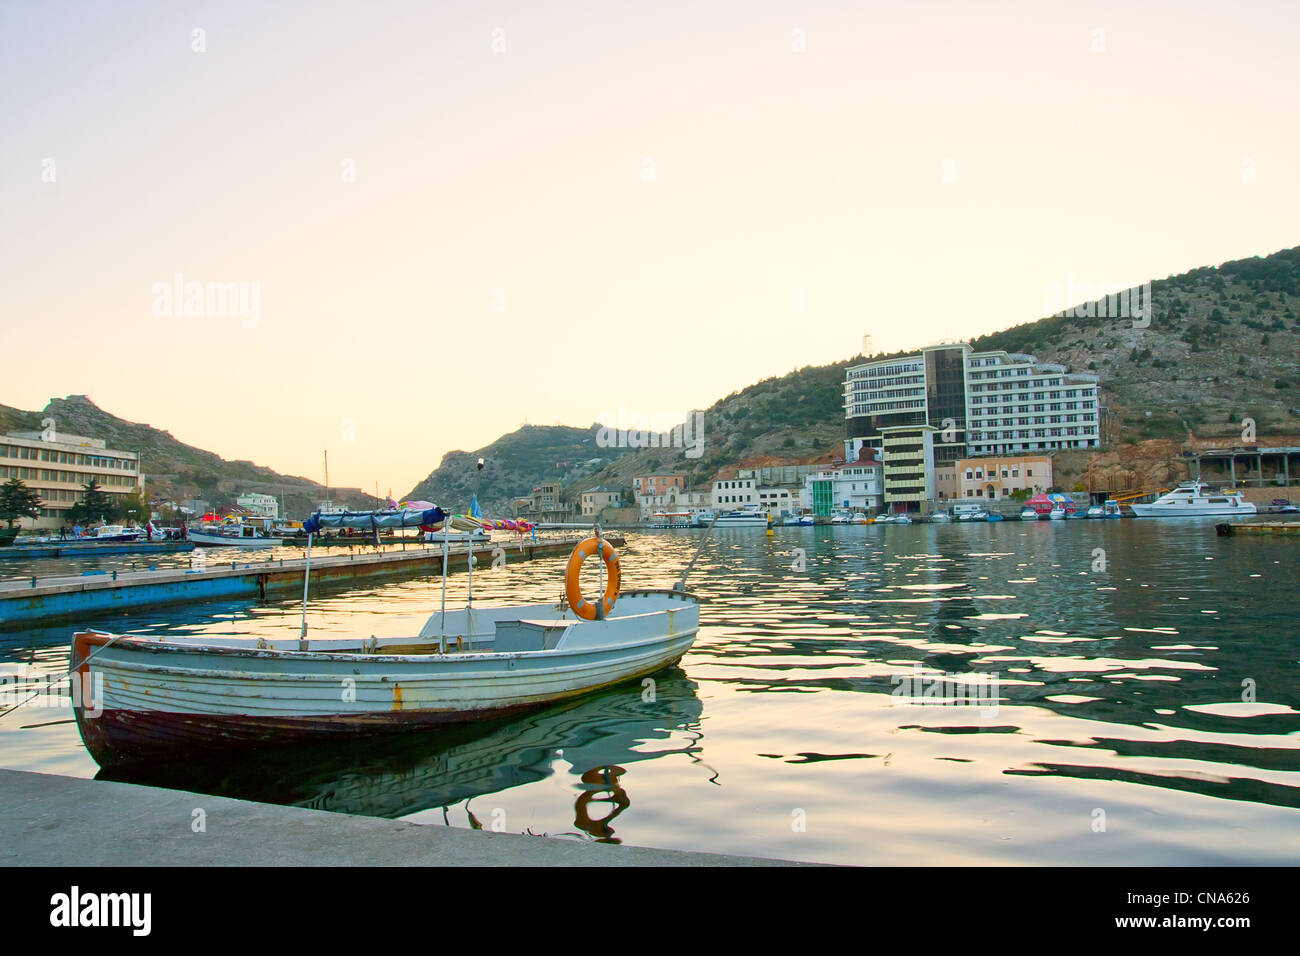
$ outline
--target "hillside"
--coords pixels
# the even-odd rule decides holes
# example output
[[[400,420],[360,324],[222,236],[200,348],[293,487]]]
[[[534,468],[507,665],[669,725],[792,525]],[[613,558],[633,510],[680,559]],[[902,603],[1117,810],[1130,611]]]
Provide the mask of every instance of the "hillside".
[[[1131,441],[1152,438],[1209,438],[1239,435],[1243,416],[1254,418],[1259,435],[1296,434],[1300,429],[1300,255],[1300,246],[1268,256],[1234,261],[1151,282],[1154,313],[1149,328],[1135,329],[1131,320],[1063,315],[1024,324],[974,340],[974,348],[1029,352],[1043,360],[1063,362],[1078,370],[1094,370],[1101,376],[1103,397],[1122,427],[1120,440]]]
[[[218,508],[230,507],[240,493],[253,492],[277,495],[283,502],[288,516],[301,517],[313,510],[326,493],[322,485],[301,477],[286,476],[248,461],[228,461],[213,453],[181,442],[169,433],[146,424],[125,421],[101,409],[83,394],[52,400],[42,411],[26,411],[0,405],[0,431],[41,431],[43,418],[54,418],[58,432],[104,439],[110,448],[140,453],[149,497],[157,505],[160,501],[202,497]],[[373,497],[358,490],[330,488],[330,498],[354,507],[372,507]]]
[[[1061,362],[1078,371],[1095,371],[1101,376],[1101,401],[1110,410],[1109,438],[1115,446],[1155,439],[1230,439],[1241,434],[1243,417],[1253,417],[1259,436],[1300,435],[1300,251],[1299,247],[1264,256],[1234,261],[1151,282],[1153,316],[1147,329],[1136,329],[1131,319],[1074,317],[1074,310],[971,340],[974,348],[1034,353],[1041,361]],[[842,452],[844,370],[851,365],[915,352],[921,344],[908,351],[855,357],[826,366],[807,367],[764,380],[716,402],[704,414],[705,455],[697,459],[685,459],[680,449],[640,449],[565,491],[573,493],[600,483],[630,484],[631,475],[663,470],[684,473],[689,488],[703,487],[721,470],[748,464],[825,461]]]
[[[537,484],[544,481],[577,482],[590,475],[627,450],[599,448],[596,442],[598,426],[578,427],[526,425],[475,451],[451,451],[444,455],[439,466],[409,492],[407,498],[445,504],[457,510],[466,508],[476,492],[485,514],[509,514],[510,499],[529,495]],[[480,472],[476,468],[478,458],[484,458],[484,469]]]

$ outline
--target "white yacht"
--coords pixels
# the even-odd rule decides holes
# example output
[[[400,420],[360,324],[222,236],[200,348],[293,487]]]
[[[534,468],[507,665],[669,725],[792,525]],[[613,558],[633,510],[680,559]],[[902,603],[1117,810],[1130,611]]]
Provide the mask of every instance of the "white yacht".
[[[718,515],[715,526],[719,529],[729,527],[769,527],[769,517],[766,513],[753,508],[747,508]]]
[[[1242,492],[1211,492],[1208,486],[1198,481],[1184,482],[1173,490],[1161,496],[1151,504],[1134,504],[1130,506],[1137,517],[1170,517],[1253,515],[1258,512],[1255,504],[1244,500]]]
[[[705,510],[696,513],[693,519],[693,525],[696,527],[703,527],[707,528],[715,518],[716,514],[713,510]]]

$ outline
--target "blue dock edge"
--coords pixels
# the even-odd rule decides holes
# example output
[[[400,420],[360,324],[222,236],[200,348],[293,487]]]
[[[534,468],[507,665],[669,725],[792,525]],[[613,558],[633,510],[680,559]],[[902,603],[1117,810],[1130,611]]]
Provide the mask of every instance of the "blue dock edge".
[[[266,804],[144,786],[13,770],[0,770],[0,862],[7,866],[121,867],[126,866],[541,866],[655,867],[786,866],[809,864],[740,856],[602,844],[576,839],[460,829]],[[196,811],[202,811],[202,831],[195,832]]]

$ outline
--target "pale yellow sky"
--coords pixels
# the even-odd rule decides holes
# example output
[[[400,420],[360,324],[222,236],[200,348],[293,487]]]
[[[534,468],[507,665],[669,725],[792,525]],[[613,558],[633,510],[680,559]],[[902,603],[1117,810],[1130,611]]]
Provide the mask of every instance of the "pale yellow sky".
[[[328,445],[332,484],[406,492],[451,448],[477,449],[523,421],[583,425],[621,406],[651,414],[699,407],[765,376],[853,355],[867,333],[879,351],[980,334],[1043,316],[1052,284],[1125,284],[1300,244],[1300,139],[1292,48],[1300,21],[1295,3],[1240,3],[953,3],[808,4],[771,2],[591,6],[527,4],[222,4],[6,4],[0,11],[0,313],[9,360],[0,402],[29,409],[71,392],[214,452],[317,478]],[[257,316],[169,313],[154,289],[177,275],[203,286],[232,281],[259,295]]]

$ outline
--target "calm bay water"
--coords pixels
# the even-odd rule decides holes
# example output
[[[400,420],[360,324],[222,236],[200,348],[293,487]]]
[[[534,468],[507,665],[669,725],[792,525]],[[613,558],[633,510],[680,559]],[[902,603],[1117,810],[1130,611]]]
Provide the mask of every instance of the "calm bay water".
[[[1300,855],[1300,650],[1295,631],[1300,544],[1288,538],[1217,538],[1210,521],[1127,520],[822,528],[735,529],[714,533],[690,580],[703,601],[700,636],[679,667],[657,675],[652,700],[638,683],[522,717],[459,730],[269,757],[230,757],[217,766],[156,768],[119,779],[352,813],[643,845],[837,862],[896,864],[1029,863],[1295,863]],[[315,633],[413,635],[438,604],[438,582],[421,579],[312,596],[308,622]],[[259,604],[243,601],[117,615],[86,623],[106,629],[182,635],[296,635],[299,613],[292,601]],[[97,774],[67,710],[26,706],[0,719],[0,766],[84,776]],[[700,532],[629,533],[622,554],[625,586],[669,587],[691,556]],[[525,603],[559,598],[563,560],[550,559],[475,573],[475,603]],[[919,663],[926,674],[998,678],[997,706],[909,705],[894,692]],[[0,662],[28,662],[52,673],[64,668],[72,626],[0,634]],[[449,607],[464,603],[465,575],[451,578]]]

